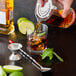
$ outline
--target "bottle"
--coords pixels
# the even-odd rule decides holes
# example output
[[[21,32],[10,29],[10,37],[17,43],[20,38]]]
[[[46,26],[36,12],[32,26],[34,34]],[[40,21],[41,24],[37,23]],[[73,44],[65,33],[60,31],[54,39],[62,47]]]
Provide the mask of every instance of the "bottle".
[[[12,33],[14,31],[13,18],[13,0],[0,0],[0,34],[4,34],[8,35]]]
[[[49,1],[45,3],[43,7],[42,8],[39,2],[37,2],[35,11],[35,15],[37,19],[38,22],[45,22],[49,24],[52,24],[57,27],[64,28],[68,28],[74,23],[75,19],[75,12],[73,8],[70,8],[70,12],[68,16],[66,18],[62,18],[62,16],[61,16],[63,12],[63,5],[61,3],[57,2],[54,2],[58,0],[56,0],[47,0]]]

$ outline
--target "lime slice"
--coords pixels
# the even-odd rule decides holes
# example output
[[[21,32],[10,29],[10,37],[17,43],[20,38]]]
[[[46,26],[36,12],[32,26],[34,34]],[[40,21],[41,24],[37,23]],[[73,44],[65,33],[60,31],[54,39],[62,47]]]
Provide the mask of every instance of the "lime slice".
[[[19,66],[9,65],[4,65],[3,68],[5,72],[9,73],[17,71],[22,71],[23,69],[23,68]]]
[[[0,76],[7,76],[3,69],[2,70],[2,66],[0,66]]]
[[[18,26],[20,22],[21,23],[23,21],[28,21],[28,19],[24,17],[19,18],[17,21]]]
[[[47,33],[45,32],[41,33],[39,33],[38,36],[43,36]]]
[[[33,22],[29,21],[21,21],[23,22],[19,23],[18,27],[20,32],[23,34],[27,34],[25,33],[29,34],[33,33],[35,28]]]
[[[24,76],[22,72],[14,72],[9,75],[10,76]]]

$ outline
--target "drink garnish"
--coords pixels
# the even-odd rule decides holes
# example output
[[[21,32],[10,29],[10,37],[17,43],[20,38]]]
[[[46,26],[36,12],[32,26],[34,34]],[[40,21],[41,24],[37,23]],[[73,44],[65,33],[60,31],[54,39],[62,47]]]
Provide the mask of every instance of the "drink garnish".
[[[57,58],[59,61],[63,62],[63,60],[57,53],[53,52],[53,53]]]
[[[47,57],[49,57],[50,60],[52,60],[54,54],[58,60],[62,62],[63,62],[63,59],[58,55],[56,55],[58,54],[54,52],[52,47],[51,49],[49,48],[48,48],[44,50],[41,56],[43,60],[44,59]]]
[[[44,58],[49,57],[50,61],[53,57],[53,49],[47,48],[49,49],[45,49],[42,54],[42,56],[41,54],[42,59],[46,59]]]
[[[11,40],[9,40],[9,43],[12,44],[14,42]]]
[[[22,17],[17,20],[17,24],[21,23],[23,21],[28,21],[28,19],[24,17]]]
[[[10,75],[8,76],[24,76],[22,72],[19,72],[23,70],[23,67],[18,66],[14,65],[5,65],[3,66],[4,67],[0,66],[0,76],[6,76]],[[7,74],[8,74],[8,75],[7,75]]]
[[[17,22],[19,31],[23,34],[27,34],[25,33],[29,34],[33,33],[35,29],[34,23],[25,18],[19,18],[19,20]]]
[[[24,68],[19,66],[13,65],[4,65],[3,68],[5,72],[10,73],[17,71],[22,71],[23,69]]]
[[[10,76],[24,76],[22,72],[14,72],[9,75]]]
[[[47,33],[45,32],[37,34],[37,36],[43,36]]]
[[[1,65],[0,68],[0,76],[7,76],[2,67]]]

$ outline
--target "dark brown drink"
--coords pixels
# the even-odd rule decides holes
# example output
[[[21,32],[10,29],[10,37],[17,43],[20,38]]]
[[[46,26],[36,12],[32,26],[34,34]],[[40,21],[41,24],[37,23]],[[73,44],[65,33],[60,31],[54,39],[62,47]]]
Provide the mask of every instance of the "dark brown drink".
[[[30,47],[31,51],[41,51],[45,49],[47,45],[47,37],[45,36],[40,36],[42,37],[36,36],[32,36],[30,40],[29,39],[27,43],[28,47],[29,49]]]
[[[71,7],[69,15],[65,18],[62,18],[62,16],[53,15],[46,21],[46,23],[55,25],[57,27],[64,28],[68,28],[69,27],[74,23],[75,19],[75,12]],[[62,10],[59,10],[61,11],[58,11],[60,15],[62,15],[62,11],[61,13]]]
[[[36,52],[41,53],[45,48],[46,50],[47,44],[47,37],[48,29],[47,25],[39,23],[40,24],[37,24],[35,32],[29,35],[27,35],[27,48],[28,52],[31,52],[38,53]]]

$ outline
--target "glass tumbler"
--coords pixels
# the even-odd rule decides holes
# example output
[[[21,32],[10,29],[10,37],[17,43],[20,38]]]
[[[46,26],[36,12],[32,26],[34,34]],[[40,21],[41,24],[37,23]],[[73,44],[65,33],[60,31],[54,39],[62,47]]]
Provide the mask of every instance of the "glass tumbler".
[[[48,26],[45,24],[41,24],[41,26],[40,31],[36,31],[35,29],[35,32],[31,33],[33,34],[27,35],[27,52],[38,54],[43,52],[43,50],[47,48],[47,38],[48,30]]]

